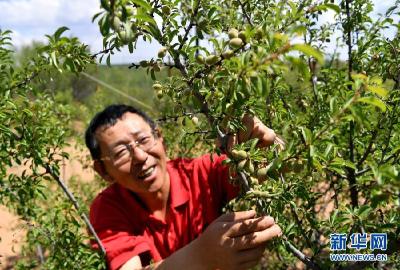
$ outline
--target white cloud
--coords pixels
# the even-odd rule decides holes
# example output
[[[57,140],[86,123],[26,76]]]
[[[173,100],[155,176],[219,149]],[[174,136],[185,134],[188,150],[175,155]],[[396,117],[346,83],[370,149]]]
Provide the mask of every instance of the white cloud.
[[[86,21],[90,22],[91,17],[99,10],[99,2],[96,0],[87,0],[83,1],[71,0],[54,0],[50,1],[46,0],[16,0],[12,1],[0,1],[0,15],[3,25],[11,25],[15,27],[29,27],[29,28],[41,26],[45,26],[49,27],[63,23],[70,24],[82,21]]]
[[[60,1],[32,0],[19,0],[15,1],[0,1],[0,12],[2,20],[2,24],[7,25],[19,26],[32,27],[40,26],[52,24],[56,21],[56,12],[60,5]]]

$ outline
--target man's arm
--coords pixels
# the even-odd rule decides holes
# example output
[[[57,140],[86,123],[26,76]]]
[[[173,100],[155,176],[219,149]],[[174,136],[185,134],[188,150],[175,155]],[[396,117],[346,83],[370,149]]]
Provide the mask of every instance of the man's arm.
[[[255,217],[255,211],[251,210],[249,211],[231,213],[222,215],[217,219],[196,239],[167,258],[150,266],[142,267],[139,256],[136,256],[132,258],[119,269],[123,270],[144,269],[164,270],[171,269],[190,269],[194,270],[211,269],[229,270],[242,269],[247,269],[256,265],[260,259],[264,251],[266,243],[273,238],[281,235],[281,229],[275,223],[272,217]]]

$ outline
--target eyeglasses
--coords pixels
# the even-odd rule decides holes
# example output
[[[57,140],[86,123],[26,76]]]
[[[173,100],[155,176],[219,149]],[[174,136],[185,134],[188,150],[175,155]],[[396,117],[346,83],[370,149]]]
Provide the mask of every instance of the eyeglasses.
[[[153,148],[157,142],[156,139],[155,134],[151,133],[141,135],[138,139],[128,144],[122,144],[117,147],[106,156],[99,160],[110,160],[115,166],[119,166],[123,165],[127,163],[131,160],[135,148],[138,148],[145,152],[147,152]]]

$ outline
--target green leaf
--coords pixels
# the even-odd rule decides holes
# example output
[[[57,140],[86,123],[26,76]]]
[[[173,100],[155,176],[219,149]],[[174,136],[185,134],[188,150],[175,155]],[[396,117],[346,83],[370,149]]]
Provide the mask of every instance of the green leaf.
[[[69,30],[69,28],[64,26],[59,28],[58,28],[54,34],[54,35],[55,40],[58,40],[62,34],[64,32],[68,30]]]
[[[141,13],[143,14],[138,14],[134,17],[136,18],[142,21],[143,21],[147,22],[151,24],[155,27],[157,27],[156,20],[155,22],[154,18],[146,14]]]
[[[369,85],[367,86],[367,90],[368,90],[380,96],[381,97],[386,97],[388,95],[388,91],[384,88],[379,86]]]
[[[367,205],[365,205],[361,206],[358,210],[358,217],[362,220],[368,217],[369,213],[372,211],[371,207]]]
[[[57,52],[53,51],[50,56],[51,56],[51,60],[54,66],[58,69],[59,69],[56,56],[56,53]]]
[[[312,134],[310,130],[309,129],[305,127],[301,127],[302,137],[303,135],[304,140],[308,146],[309,145],[310,145],[312,141]]]
[[[353,169],[357,169],[356,168],[355,164],[350,161],[342,159],[343,158],[338,157],[334,158],[331,164],[329,164],[334,166],[336,165],[348,167]]]
[[[323,5],[330,9],[334,11],[338,14],[340,13],[340,7],[338,5],[330,3],[327,3]]]
[[[381,111],[385,112],[387,108],[386,107],[385,103],[379,99],[375,97],[362,97],[364,98],[360,98],[356,101],[363,103],[369,104],[378,107]]]
[[[315,58],[319,63],[323,63],[324,62],[324,58],[321,52],[320,52],[311,46],[306,44],[294,44],[293,46],[292,44],[291,50],[296,50],[301,52],[308,56],[311,56]]]
[[[150,4],[143,0],[132,0],[133,3],[141,7],[142,7],[148,11],[149,11],[153,8],[152,7]]]

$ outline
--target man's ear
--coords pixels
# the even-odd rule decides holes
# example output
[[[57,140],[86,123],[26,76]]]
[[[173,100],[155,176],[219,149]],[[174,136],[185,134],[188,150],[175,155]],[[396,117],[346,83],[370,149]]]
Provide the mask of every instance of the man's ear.
[[[113,183],[114,181],[112,177],[108,174],[105,168],[104,163],[100,160],[95,160],[93,164],[93,167],[96,172],[105,180],[110,183]]]
[[[161,139],[162,143],[163,141],[162,130],[158,127],[157,126],[154,130],[154,132],[158,139]]]

